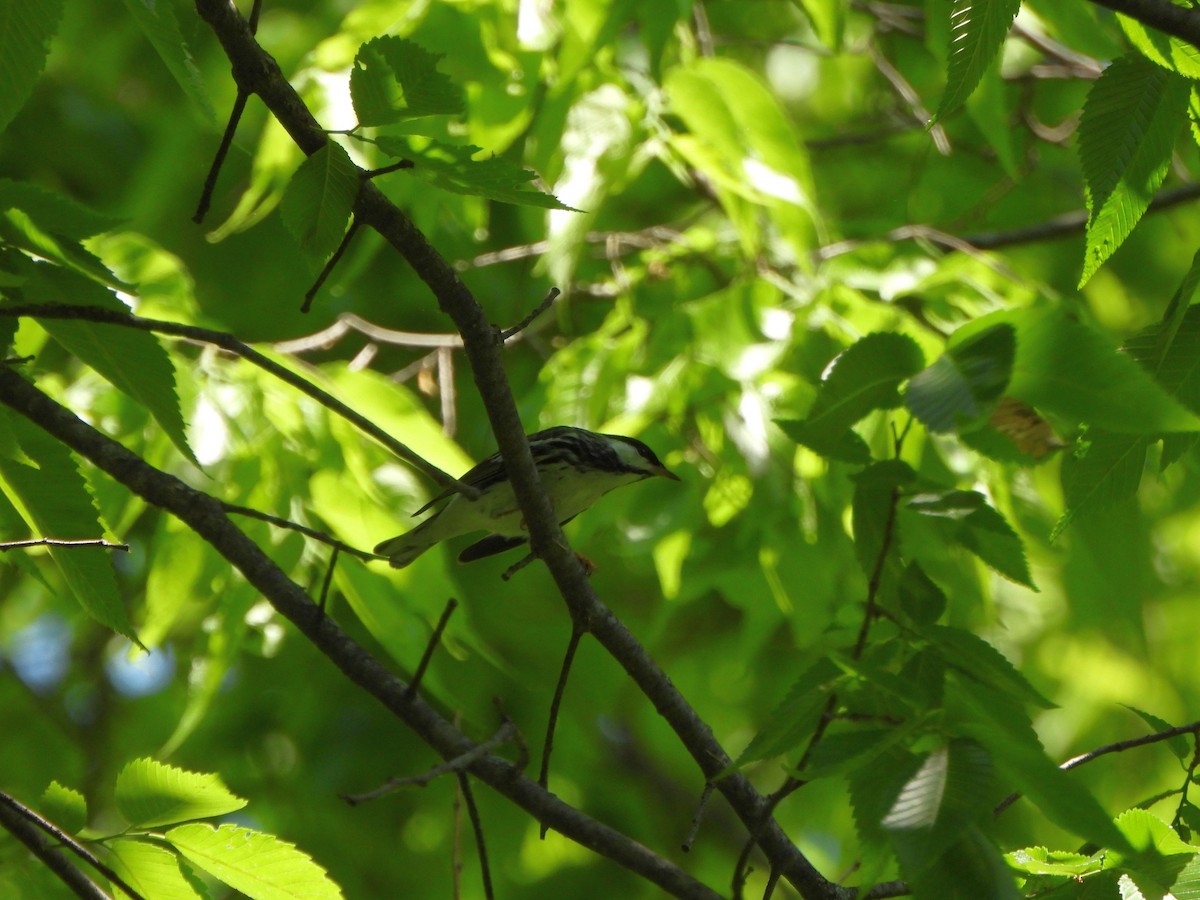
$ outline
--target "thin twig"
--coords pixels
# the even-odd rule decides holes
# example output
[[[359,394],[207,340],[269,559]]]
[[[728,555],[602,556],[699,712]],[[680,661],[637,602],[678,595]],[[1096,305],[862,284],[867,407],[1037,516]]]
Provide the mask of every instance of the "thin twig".
[[[337,561],[339,552],[339,548],[335,546],[332,551],[323,582],[319,600],[317,605],[321,615],[325,614],[328,595]]]
[[[481,877],[485,900],[493,900],[494,894],[487,854],[486,845],[481,818],[471,790],[467,773],[459,771],[457,775],[460,789],[471,821],[481,868]]]
[[[501,575],[502,580],[508,581],[517,573],[535,561],[538,558],[531,552],[506,569]]]
[[[457,334],[434,334],[404,331],[385,328],[370,322],[352,313],[343,313],[329,326],[313,334],[273,344],[274,349],[282,353],[293,354],[328,349],[334,345],[350,332],[358,332],[378,342],[390,345],[416,347],[437,347],[462,348],[462,337]]]
[[[1152,734],[1116,742],[1102,746],[1086,753],[1070,758],[1058,767],[1065,771],[1087,764],[1102,756],[1160,742],[1191,733],[1200,737],[1200,720],[1186,725],[1176,727]],[[994,808],[993,814],[998,815],[1003,812],[1021,797],[1020,792],[1013,792]]]
[[[381,797],[401,787],[425,787],[440,776],[447,774],[464,772],[474,763],[489,755],[493,750],[512,739],[516,729],[511,721],[505,719],[497,733],[487,740],[476,745],[461,755],[436,766],[419,775],[390,779],[378,788],[358,795],[343,795],[343,799],[352,806]]]
[[[261,520],[277,527],[297,532],[341,552],[365,560],[374,560],[384,558],[375,554],[355,548],[320,531],[284,518],[245,506],[220,501],[223,509],[228,513]]]
[[[114,543],[101,539],[63,539],[41,538],[16,541],[10,541],[0,542],[0,552],[5,552],[10,550],[38,546],[67,547],[95,547],[123,551],[130,551],[129,545]]]
[[[472,499],[478,498],[478,490],[454,479],[384,431],[371,421],[307,380],[239,340],[231,334],[189,325],[147,318],[98,307],[67,304],[15,304],[0,308],[0,316],[46,318],[90,321],[164,334],[215,345],[248,361],[314,399],[381,443],[396,455],[421,469],[441,486],[452,488]]]
[[[705,785],[691,822],[689,829],[681,846],[681,850],[686,853],[690,853],[696,838],[709,801],[714,790],[714,785],[712,781],[708,781]]]
[[[244,112],[250,93],[239,88],[234,101],[222,138],[204,182],[196,211],[191,220],[196,224],[201,224],[209,210],[219,174],[232,143],[237,127]]]
[[[929,225],[915,224],[900,226],[891,230],[880,238],[842,240],[816,249],[815,256],[821,262],[879,242],[895,242],[924,239],[948,249],[966,253],[999,249],[1067,236],[1084,232],[1088,219],[1088,210],[1072,210],[1035,225],[1014,229],[955,236]],[[1159,193],[1147,207],[1147,213],[1163,211],[1193,200],[1200,198],[1200,181]]]
[[[869,47],[871,58],[877,69],[888,81],[909,107],[914,117],[923,124],[930,121],[931,115],[925,107],[919,94],[901,73],[873,43]],[[935,123],[929,130],[934,145],[940,155],[949,156],[951,149],[949,140],[944,128],[940,123]]]
[[[397,171],[406,169],[410,169],[414,167],[413,161],[405,159],[390,165],[365,171],[362,175],[366,178],[371,179]]]
[[[550,708],[539,773],[538,782],[544,789],[548,787],[549,768],[560,707],[575,655],[582,637],[586,633],[585,629],[575,626],[572,631],[566,651],[561,665],[558,679]],[[544,838],[546,833],[546,827],[544,824],[540,835]]]
[[[353,219],[334,252],[326,262],[313,284],[305,294],[300,310],[303,313],[308,313],[316,295],[345,253],[361,225],[358,219]]]
[[[412,696],[417,692],[435,650],[438,645],[450,618],[459,603],[455,598],[451,598],[444,609],[431,635],[410,683],[406,690],[406,696]]]
[[[526,328],[539,316],[548,309],[560,294],[560,290],[556,287],[552,287],[539,305],[517,324],[501,332],[500,337],[501,342],[506,342],[512,337],[518,334]]]

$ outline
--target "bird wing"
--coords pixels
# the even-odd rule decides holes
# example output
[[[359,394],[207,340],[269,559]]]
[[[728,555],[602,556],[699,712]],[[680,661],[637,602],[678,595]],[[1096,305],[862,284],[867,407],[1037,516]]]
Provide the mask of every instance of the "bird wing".
[[[459,478],[461,482],[482,491],[502,480],[506,475],[500,455],[497,453],[485,459]],[[453,488],[447,488],[438,494],[411,515],[417,516],[456,493]]]

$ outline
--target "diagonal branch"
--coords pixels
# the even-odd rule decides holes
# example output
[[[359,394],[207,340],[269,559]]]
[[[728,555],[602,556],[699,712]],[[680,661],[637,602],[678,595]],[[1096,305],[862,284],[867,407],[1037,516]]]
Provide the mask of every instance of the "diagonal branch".
[[[309,596],[227,517],[218,500],[159,470],[91,426],[27,382],[9,366],[0,366],[0,402],[28,419],[155,507],[167,510],[207,541],[349,678],[412,729],[444,759],[454,759],[472,752],[477,746],[420,697],[409,693],[405,684],[315,607]],[[471,773],[541,821],[580,844],[610,858],[677,897],[716,899],[718,895],[676,866],[616,830],[595,821],[541,788],[507,760],[491,754],[470,764]]]
[[[1169,0],[1090,0],[1094,4],[1125,15],[1143,24],[1175,37],[1200,48],[1200,13],[1187,7],[1177,6]]]
[[[675,732],[708,781],[724,771],[732,762],[709,728],[629,630],[595,594],[578,559],[570,549],[539,480],[501,359],[499,334],[456,272],[403,212],[370,182],[364,184],[353,209],[356,219],[373,228],[399,252],[430,289],[443,312],[451,318],[463,339],[465,351],[529,532],[532,551],[545,562],[575,621],[583,623],[633,680]],[[305,154],[316,152],[329,140],[270,55],[258,45],[246,22],[228,0],[196,0],[197,11],[213,30],[229,58],[238,87],[258,95]],[[838,897],[845,891],[824,878],[772,819],[758,839],[773,868],[783,873],[805,897]],[[757,827],[764,821],[767,802],[739,772],[717,780],[717,787],[749,829]]]

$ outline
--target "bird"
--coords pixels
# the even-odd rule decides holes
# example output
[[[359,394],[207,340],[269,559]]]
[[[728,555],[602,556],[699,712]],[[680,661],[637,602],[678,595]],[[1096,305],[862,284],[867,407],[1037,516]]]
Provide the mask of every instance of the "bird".
[[[533,460],[560,524],[565,524],[610,491],[654,476],[680,481],[645,443],[627,436],[595,433],[578,427],[556,426],[527,436]],[[459,480],[480,491],[476,500],[448,488],[412,514],[416,517],[446,499],[446,505],[411,530],[377,544],[373,553],[388,558],[391,567],[404,568],[429,549],[445,540],[483,530],[491,533],[459,553],[459,563],[471,562],[520,546],[528,540],[526,525],[500,454],[496,453],[469,470]]]

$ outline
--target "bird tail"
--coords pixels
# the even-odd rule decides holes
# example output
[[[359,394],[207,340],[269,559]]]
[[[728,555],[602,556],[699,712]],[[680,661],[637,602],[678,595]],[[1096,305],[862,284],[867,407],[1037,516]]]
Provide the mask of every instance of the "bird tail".
[[[375,547],[373,552],[378,555],[389,557],[389,563],[394,568],[404,568],[437,543],[440,538],[428,527],[436,517],[429,519],[407,532],[382,542]]]

